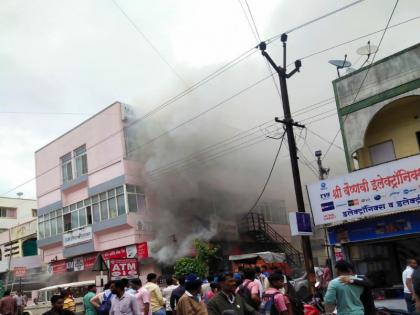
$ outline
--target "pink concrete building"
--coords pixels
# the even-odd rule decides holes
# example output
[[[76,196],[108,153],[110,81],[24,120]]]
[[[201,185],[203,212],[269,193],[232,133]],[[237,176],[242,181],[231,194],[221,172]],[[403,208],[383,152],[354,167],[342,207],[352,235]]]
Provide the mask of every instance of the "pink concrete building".
[[[139,163],[127,159],[128,153],[127,128],[135,122],[129,106],[116,102],[40,149],[35,153],[36,167],[36,183],[38,207],[38,246],[44,263],[49,264],[49,271],[64,278],[63,281],[77,281],[96,278],[94,274],[90,271],[96,256],[100,253],[108,259],[138,258],[141,266],[142,275],[148,272],[151,267],[147,258],[147,241],[151,239],[151,234],[145,196],[141,179],[141,168]]]

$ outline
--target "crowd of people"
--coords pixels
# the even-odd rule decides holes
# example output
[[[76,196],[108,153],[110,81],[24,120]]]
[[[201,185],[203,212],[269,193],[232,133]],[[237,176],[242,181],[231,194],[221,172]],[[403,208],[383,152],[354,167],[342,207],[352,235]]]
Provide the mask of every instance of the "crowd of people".
[[[27,299],[26,301],[26,296],[23,295],[21,290],[18,290],[15,295],[12,296],[10,291],[8,290],[4,292],[3,296],[0,300],[0,314],[3,315],[22,315],[24,308],[26,305]]]
[[[177,277],[167,277],[166,282],[166,288],[161,288],[158,284],[158,276],[153,273],[147,274],[147,281],[144,285],[140,279],[123,280],[113,281],[106,284],[103,291],[97,294],[95,285],[88,286],[88,291],[83,298],[84,311],[86,315],[251,315],[264,314],[303,315],[303,304],[299,301],[293,288],[279,269],[268,270],[257,267],[253,269],[243,269],[236,273],[227,272],[203,279],[194,274]],[[54,295],[51,299],[51,309],[43,315],[73,315],[76,311],[76,304],[71,295],[71,291],[63,290],[60,295]]]

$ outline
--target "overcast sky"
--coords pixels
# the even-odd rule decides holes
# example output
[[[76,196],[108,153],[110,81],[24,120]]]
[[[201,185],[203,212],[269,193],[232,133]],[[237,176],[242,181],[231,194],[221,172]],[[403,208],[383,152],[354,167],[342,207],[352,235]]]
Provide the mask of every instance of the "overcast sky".
[[[244,0],[180,0],[176,1],[162,0],[147,1],[115,0],[153,45],[159,54],[145,40],[111,0],[77,0],[67,1],[45,0],[1,0],[0,5],[0,150],[0,195],[34,177],[34,151],[116,100],[133,105],[141,112],[147,112],[255,45],[256,41],[240,5],[247,6]],[[288,60],[292,61],[311,53],[380,29],[384,28],[396,0],[367,0],[346,10],[289,34]],[[203,147],[209,144],[209,137],[199,133],[208,131],[217,122],[225,127],[211,141],[221,140],[281,114],[281,103],[271,80],[266,81],[171,135],[175,139],[193,139]],[[165,114],[151,117],[149,124],[159,124],[163,129],[174,126],[236,93],[267,75],[268,69],[262,56],[257,53],[201,88],[187,98],[170,106]],[[355,50],[370,40],[372,44],[378,44],[381,33],[303,60],[302,70],[288,81],[292,112],[333,96],[331,81],[336,78],[336,70],[328,63],[328,59],[339,59],[348,53],[348,59],[360,66],[362,61]],[[260,35],[264,40],[354,1],[322,0],[247,0]],[[388,30],[377,56],[376,60],[418,43],[420,38],[420,19]],[[224,157],[234,164],[246,154],[246,158],[254,163],[256,193],[263,183],[272,162],[277,146],[276,142],[267,141],[261,145]],[[420,0],[400,0],[390,25],[415,17],[420,11]],[[309,125],[309,129],[330,140],[334,137],[339,127],[337,116],[332,116]],[[344,154],[334,146],[324,162],[332,169],[332,175],[345,173]],[[302,151],[312,162],[314,149],[327,149],[328,144],[308,132],[306,142],[300,141]],[[278,172],[269,191],[276,195],[275,184],[290,181],[286,150],[283,150]],[[27,197],[35,197],[35,181],[31,182],[7,194],[14,197],[19,190]],[[297,120],[320,114],[334,108],[334,103],[300,116]],[[267,48],[276,60],[281,60],[278,40]],[[310,183],[316,180],[314,175],[302,164],[303,182]],[[335,143],[342,147],[341,135]],[[179,151],[176,158],[183,158]]]

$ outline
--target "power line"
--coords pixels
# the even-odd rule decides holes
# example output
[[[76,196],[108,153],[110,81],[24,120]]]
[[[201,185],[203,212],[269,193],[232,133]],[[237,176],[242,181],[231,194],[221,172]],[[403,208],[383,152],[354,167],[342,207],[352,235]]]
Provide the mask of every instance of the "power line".
[[[275,156],[275,157],[270,170],[267,178],[259,195],[254,203],[248,212],[251,212],[257,206],[265,191],[271,178],[272,174],[278,159],[282,146],[284,139],[286,133],[284,132],[281,138],[280,144]]]
[[[352,104],[354,104],[355,103],[364,83],[367,77],[370,70],[371,69],[383,40],[388,28],[393,16],[397,6],[400,0],[396,0],[395,4],[386,24],[386,26],[383,32],[380,40],[378,44],[378,47],[375,53],[369,66],[367,67],[365,75],[362,81],[354,98]],[[331,149],[332,148],[332,144],[330,144],[321,160],[324,160],[327,155]],[[334,137],[331,143],[335,143],[336,140],[341,131],[341,128],[339,128],[338,131]],[[346,116],[343,122],[347,119],[348,116]]]
[[[260,42],[261,42],[261,38],[259,34],[258,29],[255,22],[253,15],[247,0],[244,0],[246,5],[252,21],[257,37]]]
[[[160,52],[153,44],[140,28],[128,15],[123,9],[116,1],[117,0],[112,0],[112,2],[120,11],[125,17],[128,21],[133,27],[139,35],[143,38],[159,57],[172,71],[178,78],[180,80],[187,86],[189,85],[187,83],[183,78],[169,62],[164,57]]]

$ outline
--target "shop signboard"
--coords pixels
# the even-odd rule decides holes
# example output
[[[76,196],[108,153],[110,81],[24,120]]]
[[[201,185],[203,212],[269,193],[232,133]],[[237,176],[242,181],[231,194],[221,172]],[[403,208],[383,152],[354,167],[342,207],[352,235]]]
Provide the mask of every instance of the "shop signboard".
[[[292,212],[294,213],[289,213],[289,223],[291,231],[291,235],[294,236],[309,236],[313,235],[311,217],[309,213],[301,212]]]
[[[90,270],[93,266],[95,262],[97,255],[96,253],[92,253],[94,254],[90,254],[83,257],[84,269],[86,270]]]
[[[148,250],[148,246],[147,242],[143,242],[136,245],[137,249],[137,257],[141,259],[147,259],[149,256]]]
[[[56,261],[51,263],[51,269],[53,274],[65,273],[67,270],[67,265],[65,260],[59,260],[61,261]]]
[[[84,264],[84,260],[83,257],[76,257],[74,258],[73,259],[73,265],[74,271],[83,271],[85,268]]]
[[[17,278],[21,278],[26,276],[26,271],[27,271],[26,267],[14,267],[14,277]]]
[[[105,261],[112,259],[123,259],[127,257],[126,249],[125,247],[121,247],[121,248],[114,249],[103,252],[102,256]]]
[[[111,280],[118,280],[124,278],[138,278],[139,275],[138,270],[138,262],[136,258],[129,258],[125,259],[111,259],[110,262],[110,270]]]
[[[345,221],[350,221],[358,219],[386,213],[391,213],[420,208],[420,155],[405,158],[350,173],[344,176],[332,179],[322,181],[307,186],[308,193],[314,219],[316,225],[320,225]]]
[[[79,229],[63,234],[63,246],[66,247],[71,246],[90,241],[93,237],[92,227],[91,226],[87,226],[80,229]]]
[[[35,234],[36,236],[37,230],[37,220],[35,220],[10,228],[10,237],[11,241],[17,240]]]

